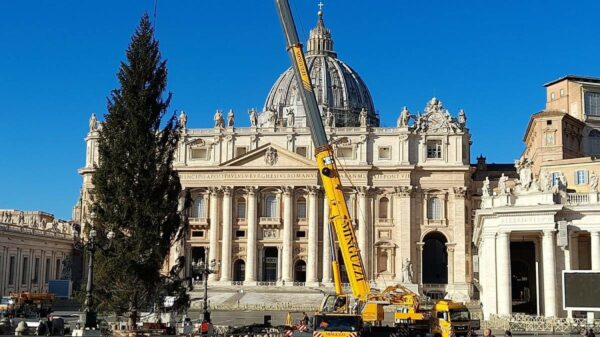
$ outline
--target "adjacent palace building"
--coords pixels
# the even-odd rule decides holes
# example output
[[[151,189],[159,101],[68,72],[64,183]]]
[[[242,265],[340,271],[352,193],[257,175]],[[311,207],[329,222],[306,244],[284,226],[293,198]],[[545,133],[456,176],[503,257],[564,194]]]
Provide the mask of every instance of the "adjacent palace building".
[[[516,164],[487,164],[482,156],[475,165],[470,165],[470,136],[465,111],[457,109],[452,115],[436,97],[425,103],[423,113],[412,114],[407,107],[399,110],[396,127],[382,127],[368,88],[356,71],[338,58],[320,11],[317,26],[311,30],[307,46],[307,60],[325,128],[337,155],[349,208],[356,228],[360,250],[371,280],[380,287],[400,282],[431,296],[445,296],[459,300],[480,299],[486,318],[518,312],[551,316],[574,315],[561,309],[561,271],[567,269],[600,269],[600,203],[597,190],[600,162],[594,158],[600,153],[600,79],[571,76],[546,84],[548,95],[546,109],[533,115],[525,133],[526,150]],[[214,127],[202,129],[187,128],[188,115],[181,113],[182,134],[174,165],[183,186],[193,196],[193,208],[189,215],[191,230],[186,240],[172,249],[170,264],[179,256],[187,256],[187,274],[195,276],[195,262],[215,259],[221,262],[220,271],[208,280],[213,284],[235,287],[289,287],[300,292],[307,287],[332,287],[330,227],[324,221],[329,213],[313,157],[314,149],[291,67],[276,80],[261,111],[249,110],[250,127],[236,127],[239,115],[217,111],[214,116]],[[79,171],[83,177],[82,199],[75,209],[74,219],[89,218],[94,167],[98,162],[99,123],[92,117],[88,136],[86,166]]]
[[[27,212],[16,210],[0,209],[0,295],[7,295],[11,292],[29,291],[36,292],[48,291],[48,282],[52,280],[67,279],[71,277],[71,259],[73,251],[74,236],[71,224],[57,219],[51,214],[39,211]]]

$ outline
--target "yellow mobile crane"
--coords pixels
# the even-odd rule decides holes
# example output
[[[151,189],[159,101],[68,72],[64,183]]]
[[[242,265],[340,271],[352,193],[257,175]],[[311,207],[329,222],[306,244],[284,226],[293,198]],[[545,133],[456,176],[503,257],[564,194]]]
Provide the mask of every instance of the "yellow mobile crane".
[[[448,337],[465,333],[473,327],[464,304],[449,301],[438,301],[431,310],[422,310],[419,306],[419,295],[399,285],[389,287],[379,293],[372,293],[358,246],[356,236],[343,193],[333,149],[327,138],[320,115],[308,70],[289,5],[288,0],[275,0],[276,5],[286,40],[288,53],[294,68],[297,85],[305,110],[307,121],[315,148],[315,155],[319,172],[329,204],[329,225],[334,229],[330,231],[332,246],[332,265],[336,295],[330,295],[325,298],[320,311],[313,318],[314,329],[313,336],[324,337],[341,337],[401,335],[432,335],[438,337]],[[352,295],[343,294],[341,285],[339,265],[337,261],[334,245],[333,232],[336,236],[348,277]],[[381,326],[384,318],[383,306],[392,305],[396,308],[395,317],[396,327],[389,328]],[[449,318],[454,313],[455,318]]]
[[[358,246],[357,239],[344,197],[339,173],[337,168],[333,149],[327,138],[322,122],[305,59],[288,2],[287,0],[275,0],[276,5],[286,40],[288,52],[295,72],[298,89],[305,109],[308,126],[312,130],[311,135],[315,148],[315,155],[318,169],[329,204],[329,221],[337,238],[338,243],[347,272],[352,296],[347,295],[342,293],[340,278],[339,267],[334,257],[332,265],[337,294],[328,296],[323,303],[322,309],[314,318],[315,332],[324,337],[331,336],[355,336],[359,333],[365,332],[365,327],[380,326],[383,320],[383,306],[391,303],[383,299],[381,294],[372,294]],[[370,323],[365,326],[363,322]]]

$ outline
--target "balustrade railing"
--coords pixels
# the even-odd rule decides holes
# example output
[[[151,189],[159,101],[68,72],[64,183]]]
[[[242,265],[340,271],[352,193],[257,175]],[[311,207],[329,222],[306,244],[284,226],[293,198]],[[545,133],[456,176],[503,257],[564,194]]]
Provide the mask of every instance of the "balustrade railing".
[[[568,193],[567,196],[567,201],[569,205],[580,205],[589,204],[590,202],[589,194],[587,193]]]
[[[192,217],[188,218],[190,224],[195,225],[205,225],[209,224],[209,219],[205,217]]]
[[[281,224],[281,218],[279,217],[260,217],[259,223],[262,224]]]
[[[377,224],[382,225],[392,225],[393,223],[393,219],[387,218],[377,218],[376,220]]]
[[[481,327],[504,330],[509,330],[514,333],[521,333],[525,332],[540,333],[580,334],[590,328],[596,330],[600,325],[600,320],[596,319],[591,325],[585,318],[561,318],[537,316],[520,314],[510,315],[511,316],[495,315],[491,315],[489,319],[482,322]]]
[[[72,235],[68,233],[65,233],[58,231],[32,228],[20,225],[6,224],[0,224],[0,230],[11,232],[20,233],[39,236],[70,240],[72,239]]]
[[[270,281],[260,281],[256,284],[259,286],[266,286],[271,287],[276,286],[276,282]]]
[[[297,286],[301,287],[305,286],[305,282],[293,282],[293,286]]]

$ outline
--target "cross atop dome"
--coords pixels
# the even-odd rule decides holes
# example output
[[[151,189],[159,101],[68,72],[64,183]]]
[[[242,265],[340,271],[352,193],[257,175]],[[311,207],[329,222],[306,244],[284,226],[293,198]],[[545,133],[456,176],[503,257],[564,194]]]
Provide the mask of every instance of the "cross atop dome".
[[[324,4],[321,2],[320,1],[318,5],[319,9],[317,15],[318,13],[318,19],[316,27],[311,30],[310,33],[307,45],[307,55],[331,55],[335,57],[335,53],[333,51],[333,42],[330,31],[325,27],[323,19],[323,8]]]

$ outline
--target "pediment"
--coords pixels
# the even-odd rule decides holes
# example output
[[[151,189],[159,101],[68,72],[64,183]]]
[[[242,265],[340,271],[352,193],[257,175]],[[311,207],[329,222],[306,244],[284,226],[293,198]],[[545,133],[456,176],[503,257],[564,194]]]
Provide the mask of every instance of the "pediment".
[[[273,144],[269,143],[238,157],[223,163],[219,166],[223,167],[274,168],[286,167],[301,168],[315,168],[316,164],[314,161],[283,148]]]

